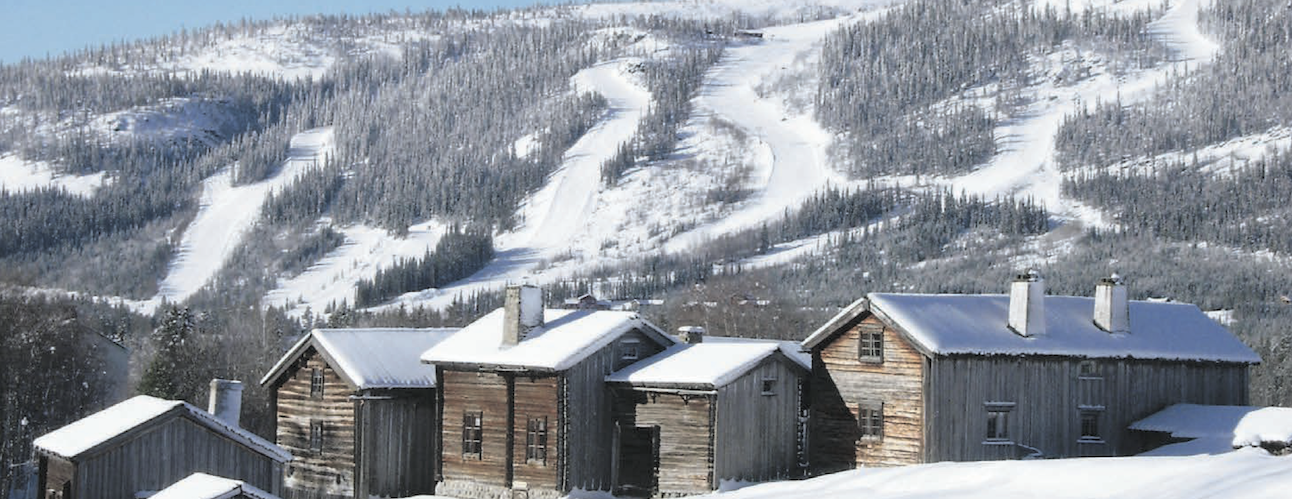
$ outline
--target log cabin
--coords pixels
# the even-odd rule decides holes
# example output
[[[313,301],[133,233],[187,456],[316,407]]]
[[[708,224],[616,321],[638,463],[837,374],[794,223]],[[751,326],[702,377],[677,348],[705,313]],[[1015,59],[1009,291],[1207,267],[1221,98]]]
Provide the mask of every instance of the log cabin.
[[[287,499],[324,499],[346,497],[402,497],[434,493],[438,435],[435,368],[421,363],[418,356],[458,329],[425,329],[391,328],[383,329],[315,329],[301,338],[260,381],[273,395],[277,443],[298,457],[285,470],[283,497]]]
[[[532,286],[508,286],[503,305],[422,354],[422,361],[436,366],[441,404],[442,438],[438,495],[488,499],[501,497],[557,498],[577,489],[609,491],[613,484],[612,453],[614,425],[606,376],[676,344],[673,339],[635,313],[618,311],[545,309],[541,290]]]
[[[1126,288],[1118,276],[1099,280],[1094,297],[1045,296],[1043,279],[1034,271],[1016,277],[1008,295],[933,295],[872,293],[855,302],[809,336],[801,346],[812,355],[810,453],[814,474],[862,466],[887,466],[927,462],[1013,459],[1026,456],[1060,457],[1128,455],[1141,448],[1127,426],[1174,403],[1246,405],[1248,401],[1248,368],[1261,359],[1249,348],[1192,304],[1128,300]]]
[[[137,497],[161,490],[198,471],[235,478],[263,490],[274,492],[281,490],[283,465],[291,460],[291,453],[238,426],[237,410],[215,407],[209,412],[182,401],[166,400],[139,395],[37,438],[33,443],[38,464],[38,490],[40,499],[113,499]],[[226,390],[230,384],[217,380],[213,389]],[[236,415],[233,419],[220,419],[211,413]],[[212,401],[227,401],[228,397],[213,397]]]
[[[682,328],[683,342],[607,377],[613,391],[615,406],[614,482],[616,494],[670,497],[704,494],[718,489],[723,482],[756,482],[801,477],[805,457],[802,395],[811,360],[799,352],[795,342],[706,338],[701,328]]]
[[[149,499],[281,499],[275,495],[239,480],[235,480],[202,473],[196,473],[152,495]]]

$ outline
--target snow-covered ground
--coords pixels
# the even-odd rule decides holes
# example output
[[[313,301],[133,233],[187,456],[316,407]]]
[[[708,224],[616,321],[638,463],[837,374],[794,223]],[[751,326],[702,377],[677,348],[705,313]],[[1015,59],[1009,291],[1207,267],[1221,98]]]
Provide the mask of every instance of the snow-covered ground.
[[[111,182],[112,178],[105,176],[104,172],[78,176],[57,173],[52,165],[45,162],[37,162],[25,161],[13,153],[0,155],[0,190],[12,193],[32,191],[43,188],[61,189],[69,194],[85,197],[93,196],[99,188]]]
[[[333,143],[332,129],[328,127],[301,132],[291,139],[289,157],[274,176],[260,182],[233,187],[233,167],[228,167],[204,182],[200,208],[195,218],[184,230],[177,253],[160,285],[158,294],[146,303],[153,308],[165,301],[179,302],[194,294],[209,281],[224,264],[259,217],[264,200],[270,193],[279,191],[289,185],[311,168],[321,164],[323,158],[332,153]]]

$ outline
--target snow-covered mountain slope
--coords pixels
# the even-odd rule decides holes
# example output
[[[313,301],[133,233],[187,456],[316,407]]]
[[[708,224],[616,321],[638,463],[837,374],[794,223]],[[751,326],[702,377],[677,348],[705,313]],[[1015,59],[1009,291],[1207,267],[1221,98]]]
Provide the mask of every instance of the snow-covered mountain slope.
[[[266,196],[284,188],[313,167],[321,165],[324,157],[332,154],[333,138],[331,128],[319,128],[299,133],[291,139],[289,155],[276,174],[266,180],[247,185],[233,186],[233,166],[227,167],[204,183],[200,208],[195,218],[185,229],[182,235],[176,257],[172,262],[166,276],[159,286],[159,292],[146,303],[153,308],[164,302],[180,302],[197,292],[215,275],[239,244],[258,218]]]
[[[102,172],[78,176],[58,173],[53,166],[45,162],[24,161],[15,154],[0,154],[0,190],[12,193],[33,191],[37,189],[48,188],[60,189],[70,194],[85,197],[93,196],[98,189],[112,180]]]

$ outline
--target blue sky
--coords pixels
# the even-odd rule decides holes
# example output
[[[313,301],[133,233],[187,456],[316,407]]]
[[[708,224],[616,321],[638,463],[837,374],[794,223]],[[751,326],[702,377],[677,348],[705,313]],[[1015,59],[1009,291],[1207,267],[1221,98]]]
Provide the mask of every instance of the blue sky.
[[[441,0],[195,0],[0,0],[0,61],[16,62],[25,57],[41,58],[85,47],[121,40],[131,40],[166,34],[185,28],[198,28],[219,21],[235,21],[242,18],[263,19],[278,15],[324,13],[357,13],[413,10],[442,9],[455,6],[484,9],[508,8],[541,3],[534,0],[485,0],[481,1]]]

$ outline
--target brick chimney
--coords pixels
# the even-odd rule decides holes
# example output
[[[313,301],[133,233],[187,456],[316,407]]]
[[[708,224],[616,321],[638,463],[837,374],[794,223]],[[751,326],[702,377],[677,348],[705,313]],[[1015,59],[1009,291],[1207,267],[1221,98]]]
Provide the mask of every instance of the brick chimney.
[[[524,339],[532,330],[543,325],[544,317],[544,307],[542,290],[536,286],[525,284],[508,286],[505,291],[503,345],[514,346]]]
[[[1017,334],[1024,337],[1030,337],[1044,334],[1045,330],[1044,287],[1044,281],[1039,272],[1034,269],[1030,269],[1026,272],[1016,276],[1011,285],[1009,305],[1008,327]]]
[[[704,327],[694,326],[683,326],[678,329],[678,338],[682,341],[688,344],[698,344],[703,342],[705,331]]]
[[[1127,290],[1121,278],[1117,273],[1109,277],[1099,279],[1096,288],[1094,302],[1094,323],[1100,328],[1110,333],[1130,333]]]
[[[240,381],[219,379],[213,379],[210,383],[210,390],[208,404],[208,412],[217,418],[235,427],[240,426],[240,413],[242,398],[243,385]]]

